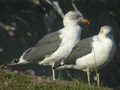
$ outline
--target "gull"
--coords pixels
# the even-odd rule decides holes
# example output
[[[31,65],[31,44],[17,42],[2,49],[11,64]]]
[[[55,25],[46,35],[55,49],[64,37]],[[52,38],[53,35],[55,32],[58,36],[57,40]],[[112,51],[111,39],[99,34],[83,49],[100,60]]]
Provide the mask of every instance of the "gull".
[[[67,58],[76,44],[79,42],[81,34],[81,32],[83,28],[82,24],[89,24],[88,20],[86,19],[82,19],[84,18],[80,16],[78,12],[72,11],[70,11],[66,14],[65,15],[63,19],[63,24],[65,26],[61,29],[57,31],[46,35],[40,40],[38,42],[35,46],[26,50],[19,59],[19,60],[15,61],[18,63],[16,64],[29,63],[37,63],[41,65],[51,65],[52,67],[52,76],[54,81],[55,79],[55,72],[53,68],[54,67],[54,63],[57,61]]]
[[[108,61],[109,63],[114,55],[116,48],[116,46],[114,42],[112,30],[112,27],[107,25],[105,25],[100,28],[100,32],[98,34],[88,38],[82,40],[73,48],[72,52],[66,60],[58,62],[58,66],[56,66],[56,69],[60,70],[67,69],[72,69],[70,68],[80,70],[87,72],[88,85],[90,86],[91,85],[90,82],[90,71],[96,71],[97,83],[98,88],[100,83],[99,78],[99,74],[97,70],[108,63]]]

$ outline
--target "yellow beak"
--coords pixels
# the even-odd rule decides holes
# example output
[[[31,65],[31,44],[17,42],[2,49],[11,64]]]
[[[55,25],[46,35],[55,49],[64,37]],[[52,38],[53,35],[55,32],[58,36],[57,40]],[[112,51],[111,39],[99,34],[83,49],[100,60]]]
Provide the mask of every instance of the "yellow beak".
[[[83,23],[86,24],[90,24],[90,23],[87,19],[83,19],[79,21]]]

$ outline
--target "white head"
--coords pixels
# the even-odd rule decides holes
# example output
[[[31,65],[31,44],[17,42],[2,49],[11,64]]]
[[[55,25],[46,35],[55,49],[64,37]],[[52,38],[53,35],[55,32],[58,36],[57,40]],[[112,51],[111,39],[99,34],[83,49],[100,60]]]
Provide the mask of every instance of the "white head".
[[[112,27],[107,25],[103,26],[100,28],[99,36],[103,37],[104,38],[108,38],[112,37]]]
[[[70,11],[66,14],[65,15],[63,19],[63,22],[64,26],[75,25],[80,23],[81,22],[82,23],[89,24],[88,20],[83,19],[83,18],[78,12],[72,11]]]

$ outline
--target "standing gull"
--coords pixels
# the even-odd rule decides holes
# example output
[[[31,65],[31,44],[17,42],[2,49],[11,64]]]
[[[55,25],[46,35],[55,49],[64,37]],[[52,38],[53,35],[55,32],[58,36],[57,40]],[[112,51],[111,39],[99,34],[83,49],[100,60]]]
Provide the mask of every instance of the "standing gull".
[[[55,69],[69,69],[71,68],[81,70],[87,72],[88,83],[90,86],[90,71],[96,71],[97,80],[97,84],[99,87],[99,72],[98,74],[97,69],[109,62],[112,58],[115,52],[115,48],[116,48],[113,38],[112,28],[109,26],[105,25],[100,28],[100,30],[99,34],[92,37],[87,38],[80,41],[74,48],[71,54],[70,55],[67,59],[68,60],[64,60],[64,62],[62,62],[61,66],[59,66]],[[59,63],[61,63],[60,61]]]
[[[84,17],[81,17],[79,13],[74,11],[70,11],[66,14],[65,15],[63,19],[64,28],[60,29],[59,31],[48,34],[45,36],[39,41],[38,42],[35,47],[30,48],[24,52],[22,56],[20,58],[18,62],[17,60],[17,64],[28,63],[39,63],[41,65],[52,65],[52,70],[53,80],[55,80],[55,73],[53,67],[54,67],[54,63],[57,61],[67,58],[76,44],[79,42],[80,38],[81,32],[83,28],[81,24],[88,24],[89,22],[85,19],[82,18]]]

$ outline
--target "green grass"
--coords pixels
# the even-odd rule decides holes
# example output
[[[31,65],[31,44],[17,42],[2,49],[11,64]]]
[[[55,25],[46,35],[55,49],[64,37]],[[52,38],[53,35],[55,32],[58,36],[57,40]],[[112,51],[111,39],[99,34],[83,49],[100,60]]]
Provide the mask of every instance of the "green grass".
[[[76,81],[71,82],[65,81],[56,80],[58,81],[52,81],[52,80],[48,82],[48,81],[43,80],[43,81],[40,79],[41,80],[37,79],[37,76],[31,76],[25,75],[22,73],[16,73],[8,71],[9,70],[4,71],[0,70],[0,90],[111,90],[113,89],[104,88],[100,87],[102,88],[98,88],[94,86],[88,87],[88,85],[87,84]]]

